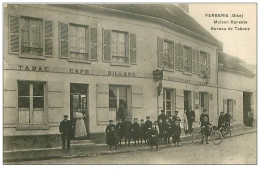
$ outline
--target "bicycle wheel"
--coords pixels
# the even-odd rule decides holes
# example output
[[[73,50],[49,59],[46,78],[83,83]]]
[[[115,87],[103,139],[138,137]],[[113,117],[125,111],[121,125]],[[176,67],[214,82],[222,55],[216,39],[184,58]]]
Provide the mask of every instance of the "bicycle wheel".
[[[198,133],[193,133],[192,136],[192,142],[193,144],[200,143],[202,138],[202,136],[201,132],[196,132]]]
[[[218,131],[212,131],[210,137],[211,142],[215,145],[217,145],[221,143],[222,141],[222,134]]]
[[[226,133],[224,128],[222,126],[219,130],[219,131],[222,135],[223,139],[226,135]]]

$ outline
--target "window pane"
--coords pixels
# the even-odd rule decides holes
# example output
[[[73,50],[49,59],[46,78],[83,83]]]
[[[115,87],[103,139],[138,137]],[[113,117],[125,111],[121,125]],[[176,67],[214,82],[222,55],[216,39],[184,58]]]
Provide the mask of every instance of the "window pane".
[[[29,96],[30,91],[29,88],[29,82],[19,82],[18,85],[18,95],[21,96]]]
[[[113,61],[123,63],[125,63],[126,59],[126,33],[118,32],[114,32],[116,31],[112,32],[112,55]]]
[[[112,98],[110,98],[109,101],[109,108],[117,108],[117,100]]]
[[[123,105],[123,107],[127,108],[127,100],[125,99],[119,99],[119,106],[122,105]]]
[[[21,108],[29,108],[30,104],[29,99],[29,97],[19,97],[18,100],[18,107]]]
[[[117,94],[116,95],[117,91],[116,93],[116,87],[109,87],[109,98],[116,98]]]
[[[119,87],[119,98],[122,99],[126,99],[127,97],[127,88],[125,87]]]
[[[171,101],[166,101],[166,110],[171,110]]]
[[[33,83],[33,96],[44,96],[44,84],[42,83]]]
[[[44,97],[33,97],[33,107],[34,109],[37,108],[35,109],[39,108],[43,109],[44,107]]]
[[[171,100],[171,91],[170,90],[166,90],[166,100]]]

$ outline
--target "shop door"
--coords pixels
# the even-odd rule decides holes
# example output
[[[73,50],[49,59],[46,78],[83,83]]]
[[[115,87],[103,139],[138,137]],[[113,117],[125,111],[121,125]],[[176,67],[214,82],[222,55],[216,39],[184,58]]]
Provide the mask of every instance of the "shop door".
[[[84,84],[79,84],[71,83],[70,86],[70,118],[75,124],[75,121],[74,114],[77,109],[84,115],[84,120],[88,136],[89,139],[89,126],[88,107],[88,85]]]
[[[251,106],[251,93],[249,92],[243,92],[243,120],[245,125],[249,124],[248,123],[248,119],[247,118],[249,110],[250,112]]]

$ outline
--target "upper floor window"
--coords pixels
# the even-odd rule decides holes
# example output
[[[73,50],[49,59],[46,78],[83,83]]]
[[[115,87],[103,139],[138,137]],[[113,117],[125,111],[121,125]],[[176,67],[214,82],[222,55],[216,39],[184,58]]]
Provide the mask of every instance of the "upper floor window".
[[[44,55],[48,56],[52,56],[53,52],[53,37],[52,39],[53,31],[53,26],[52,21],[44,20],[39,18],[20,16],[22,17],[9,15],[9,49],[10,53],[20,54],[18,55],[20,56],[40,58],[43,58]]]
[[[157,42],[158,50],[158,66],[170,69],[174,69],[174,57],[173,59],[174,53],[174,43],[171,41],[164,39],[158,37],[158,44]]]
[[[200,75],[209,75],[209,65],[210,67],[209,62],[209,57],[208,59],[209,55],[208,56],[207,52],[200,51]]]
[[[72,24],[66,23],[62,23],[60,22],[59,26],[60,36],[60,57],[63,58],[67,58],[71,61],[82,62],[94,61],[97,60],[97,28],[92,27],[84,25]]]
[[[111,64],[116,65],[121,65],[136,64],[136,35],[128,32],[119,31],[111,30],[107,30],[103,29],[103,61],[111,62]]]
[[[88,46],[89,44],[89,32],[88,27],[84,26],[75,25],[71,24],[69,30],[70,28],[69,35],[70,33],[69,40],[69,57],[72,59],[84,60],[88,60],[88,56],[89,50]]]
[[[126,37],[128,36],[127,33],[124,32],[112,31],[112,61],[122,63],[126,63],[128,60],[126,52]]]
[[[189,47],[184,46],[184,54],[183,58],[184,64],[184,72],[192,72],[192,49]]]

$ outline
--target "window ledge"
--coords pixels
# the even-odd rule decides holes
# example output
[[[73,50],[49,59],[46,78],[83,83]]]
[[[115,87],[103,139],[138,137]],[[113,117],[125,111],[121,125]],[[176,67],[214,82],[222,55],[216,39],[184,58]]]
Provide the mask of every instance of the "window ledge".
[[[68,61],[70,62],[83,63],[87,64],[91,64],[92,62],[88,60],[78,60],[69,58]]]
[[[188,72],[183,72],[183,74],[192,76],[192,73]]]
[[[126,67],[130,67],[130,64],[126,63],[121,63],[111,62],[110,65],[113,66],[119,66]]]
[[[30,125],[18,125],[17,127],[16,125],[16,129],[17,131],[30,130],[48,130],[49,128],[49,126],[37,125],[32,126]]]
[[[19,54],[19,57],[22,58],[36,59],[44,60],[45,58],[45,56],[39,56],[31,55],[27,55]]]

